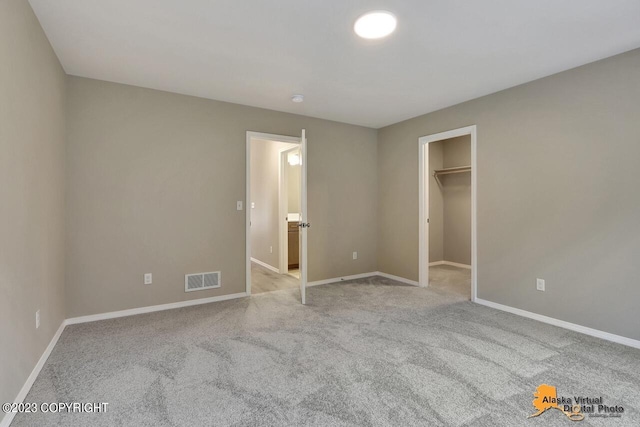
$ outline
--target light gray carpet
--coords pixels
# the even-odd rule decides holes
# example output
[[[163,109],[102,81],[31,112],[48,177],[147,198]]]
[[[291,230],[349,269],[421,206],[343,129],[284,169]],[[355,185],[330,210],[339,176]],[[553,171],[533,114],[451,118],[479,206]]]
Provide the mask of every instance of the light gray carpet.
[[[454,293],[465,297],[470,300],[471,296],[471,270],[447,265],[429,266],[429,286],[433,289]]]
[[[251,262],[251,293],[256,294],[285,289],[299,289],[300,285],[299,279],[287,274],[282,274],[276,273],[254,262]]]
[[[284,290],[236,300],[67,327],[25,401],[30,402],[109,402],[107,414],[18,415],[12,426],[489,426],[640,426],[640,351],[635,350],[467,302],[468,297],[436,288],[422,289],[376,277],[309,288],[307,306],[299,305],[297,290]],[[607,404],[623,405],[626,411],[620,419],[588,419],[574,424],[555,409],[531,420],[533,393],[542,382],[556,386],[560,395],[603,396]]]

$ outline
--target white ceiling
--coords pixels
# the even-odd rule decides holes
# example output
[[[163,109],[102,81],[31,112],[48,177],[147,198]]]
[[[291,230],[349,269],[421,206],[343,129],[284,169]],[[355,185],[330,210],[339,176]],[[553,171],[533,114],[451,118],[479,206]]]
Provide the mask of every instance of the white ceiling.
[[[67,73],[76,75],[306,115],[377,128],[629,50],[640,47],[640,0],[316,0],[29,0]],[[387,39],[372,41],[361,40],[351,31],[355,20],[361,13],[377,9],[391,10],[398,18],[398,30]],[[306,102],[297,105],[290,100],[292,93],[304,93]]]

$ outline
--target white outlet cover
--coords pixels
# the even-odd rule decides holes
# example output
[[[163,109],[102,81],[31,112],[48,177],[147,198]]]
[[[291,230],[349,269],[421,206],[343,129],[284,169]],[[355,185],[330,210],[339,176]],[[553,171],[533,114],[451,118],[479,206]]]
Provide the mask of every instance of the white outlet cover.
[[[37,310],[36,313],[36,329],[38,329],[40,325],[40,310]]]
[[[144,274],[144,284],[152,284],[152,275],[151,273],[148,273]]]
[[[353,253],[353,260],[357,260],[358,258],[358,254],[355,250]]]
[[[536,289],[539,291],[545,291],[545,280],[541,279],[537,279],[536,284]]]

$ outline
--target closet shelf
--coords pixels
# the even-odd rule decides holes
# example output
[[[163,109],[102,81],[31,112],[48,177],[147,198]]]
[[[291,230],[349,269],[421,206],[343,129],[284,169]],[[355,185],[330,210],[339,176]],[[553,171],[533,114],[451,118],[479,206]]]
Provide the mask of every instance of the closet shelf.
[[[458,167],[454,167],[437,170],[434,171],[434,177],[441,175],[460,173],[469,172],[471,171],[471,166],[462,166]]]

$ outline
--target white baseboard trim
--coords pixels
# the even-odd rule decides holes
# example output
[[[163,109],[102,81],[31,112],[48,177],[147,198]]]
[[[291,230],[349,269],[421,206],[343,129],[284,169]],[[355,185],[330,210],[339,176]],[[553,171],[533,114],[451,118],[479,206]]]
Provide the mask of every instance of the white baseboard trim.
[[[66,319],[60,325],[59,329],[56,332],[34,368],[20,391],[13,402],[18,403],[23,402],[44,365],[58,341],[66,325]],[[10,412],[5,414],[5,415],[0,423],[0,427],[9,427],[14,418],[17,413],[15,412]]]
[[[242,293],[231,294],[191,300],[152,306],[143,307],[118,311],[70,318],[65,321],[67,325],[83,323],[135,315],[153,312],[173,309],[216,302],[229,300],[248,296],[246,292],[240,292]]]
[[[461,268],[468,269],[472,269],[471,265],[459,263],[457,263],[449,261],[435,261],[437,262],[433,262],[429,263],[429,266],[433,266],[446,265]]]
[[[278,268],[271,266],[271,265],[252,257],[251,256],[250,260],[255,263],[264,267],[276,273],[280,274],[280,270]]]
[[[419,282],[415,281],[401,277],[378,271],[376,274],[377,275],[393,280],[397,281],[414,286],[419,286]]]
[[[561,320],[531,312],[493,302],[477,298],[475,302],[488,307],[503,311],[549,324],[609,341],[635,348],[640,349],[640,341],[591,328]]]
[[[365,273],[346,276],[310,282],[307,283],[307,287],[311,287],[315,286],[344,281],[359,279],[374,276],[378,274],[377,272],[368,272],[370,273]]]

